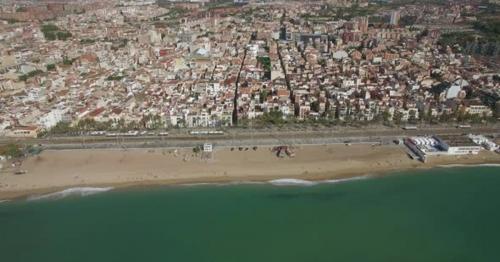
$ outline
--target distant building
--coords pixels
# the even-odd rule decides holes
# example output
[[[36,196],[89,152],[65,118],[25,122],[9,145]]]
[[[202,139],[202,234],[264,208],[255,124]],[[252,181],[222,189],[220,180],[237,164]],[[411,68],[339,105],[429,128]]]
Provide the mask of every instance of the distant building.
[[[368,30],[369,20],[368,16],[366,16],[358,18],[358,25],[359,29],[362,33],[366,33]]]
[[[435,136],[409,137],[404,140],[404,144],[410,149],[412,153],[416,154],[424,162],[428,156],[443,155],[455,155],[478,154],[482,147],[478,145],[469,137],[465,136],[459,136],[455,135],[453,136]]]
[[[13,127],[9,132],[8,131],[6,137],[25,138],[35,138],[37,137],[40,130],[39,127],[33,126],[15,126],[17,127]]]
[[[445,98],[448,99],[453,99],[458,97],[463,98],[464,98],[466,94],[463,90],[464,87],[469,86],[469,85],[468,81],[461,79],[459,79],[446,90],[445,94]]]
[[[399,25],[400,15],[400,11],[393,11],[391,12],[390,23],[392,25]]]
[[[284,41],[286,40],[289,40],[290,39],[287,34],[287,31],[286,26],[283,26],[280,28],[279,39]]]
[[[249,0],[234,0],[234,4],[239,5],[245,5],[249,3]]]
[[[465,113],[472,115],[486,116],[488,117],[493,115],[493,112],[490,107],[487,106],[483,104],[478,100],[467,100],[469,101],[464,101],[463,105]]]
[[[46,129],[49,129],[57,125],[57,123],[61,122],[63,120],[63,116],[64,112],[62,110],[56,109],[49,112],[49,113],[39,119],[39,123]]]
[[[441,148],[449,154],[452,155],[475,154],[478,154],[481,149],[481,147],[476,144],[471,138],[464,136],[438,136],[433,137],[438,141]]]

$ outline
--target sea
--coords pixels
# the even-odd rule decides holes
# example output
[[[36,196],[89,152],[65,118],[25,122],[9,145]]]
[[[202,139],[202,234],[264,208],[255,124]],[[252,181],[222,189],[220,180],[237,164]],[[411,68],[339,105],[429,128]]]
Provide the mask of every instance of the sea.
[[[426,170],[398,172],[379,177],[365,176],[346,180],[310,181],[283,179],[260,183],[198,184],[123,189],[101,188],[75,188],[56,193],[0,203],[0,261],[13,262],[45,261],[49,262],[132,261],[226,262],[261,261],[305,262],[320,261],[404,261],[441,262],[500,261],[500,166],[449,166]]]

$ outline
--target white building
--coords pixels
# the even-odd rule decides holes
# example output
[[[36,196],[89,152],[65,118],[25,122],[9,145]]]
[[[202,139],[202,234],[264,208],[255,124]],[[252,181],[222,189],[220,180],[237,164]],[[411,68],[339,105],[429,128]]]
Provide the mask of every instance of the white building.
[[[203,152],[207,153],[211,153],[213,151],[213,147],[212,144],[208,143],[205,143],[203,146]]]
[[[411,150],[411,152],[418,156],[421,160],[425,162],[428,156],[445,155],[457,155],[478,154],[482,147],[477,145],[470,137],[464,136],[442,136],[440,137],[436,136],[424,136],[420,137],[409,137],[404,140],[404,144]]]
[[[488,106],[484,105],[471,105],[465,108],[465,112],[472,115],[479,115],[483,116],[483,115],[487,116],[491,116],[492,115],[492,111]]]
[[[396,10],[391,12],[390,20],[390,24],[393,25],[398,25],[399,23],[400,18],[401,16],[400,11]]]
[[[433,137],[438,141],[440,146],[447,154],[451,155],[455,155],[478,154],[482,148],[473,142],[469,137],[463,136],[443,136],[439,137]]]
[[[452,99],[457,98],[463,89],[465,87],[469,86],[469,84],[467,80],[461,79],[459,79],[453,83],[446,91],[445,94],[445,98],[448,99]]]
[[[39,123],[43,128],[48,129],[52,128],[53,127],[63,120],[64,111],[63,111],[59,109],[54,109],[39,119]]]

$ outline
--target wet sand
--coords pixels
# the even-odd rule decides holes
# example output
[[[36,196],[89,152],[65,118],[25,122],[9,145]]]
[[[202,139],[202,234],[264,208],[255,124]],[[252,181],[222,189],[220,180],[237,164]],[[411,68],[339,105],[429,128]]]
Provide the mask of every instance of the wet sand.
[[[245,149],[216,148],[212,155],[195,154],[189,149],[129,149],[125,151],[117,149],[109,150],[68,150],[46,151],[39,155],[25,160],[20,169],[27,170],[27,174],[15,175],[11,168],[5,168],[0,171],[0,200],[55,191],[70,187],[103,186],[112,186],[117,187],[208,182],[259,181],[281,178],[295,178],[315,180],[345,178],[366,175],[377,175],[393,171],[417,168],[429,168],[441,165],[462,164],[500,163],[500,154],[484,151],[475,156],[447,156],[431,157],[426,164],[409,158],[404,147],[393,145],[374,146],[370,145],[321,145],[319,146],[299,146],[294,148],[295,157],[278,158],[270,147],[260,147],[255,150],[251,148]]]

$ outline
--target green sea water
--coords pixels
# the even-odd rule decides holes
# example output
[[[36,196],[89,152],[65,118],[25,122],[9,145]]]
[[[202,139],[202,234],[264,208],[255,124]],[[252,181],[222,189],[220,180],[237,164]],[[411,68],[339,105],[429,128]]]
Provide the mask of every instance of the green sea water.
[[[175,186],[112,191],[85,197],[71,197],[54,200],[22,201],[0,203],[0,262],[60,261],[178,261],[187,262],[212,261],[216,262],[255,261],[420,261],[424,262],[435,261],[500,261],[500,167],[459,167],[428,170],[339,183],[327,183],[310,186],[278,186],[267,184],[231,185]]]

